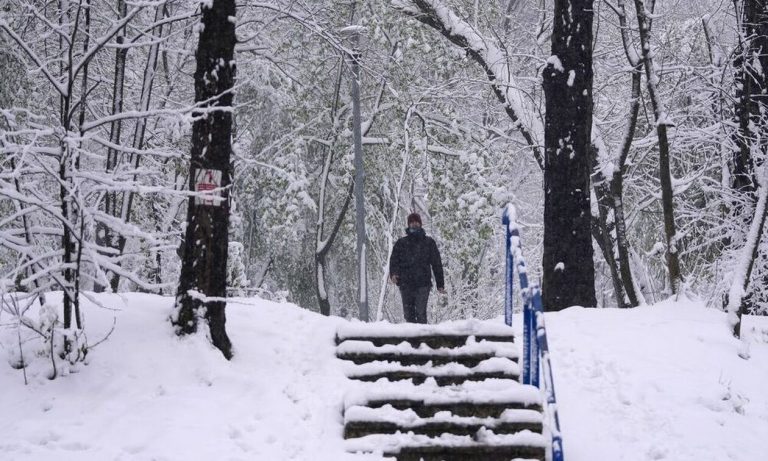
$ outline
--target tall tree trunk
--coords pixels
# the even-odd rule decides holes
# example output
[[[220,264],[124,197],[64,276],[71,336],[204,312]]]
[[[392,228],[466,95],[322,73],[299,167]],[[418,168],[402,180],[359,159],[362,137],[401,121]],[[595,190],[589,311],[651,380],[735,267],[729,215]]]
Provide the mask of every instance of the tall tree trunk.
[[[546,100],[544,185],[545,193],[543,273],[543,303],[546,310],[558,310],[574,305],[595,306],[594,267],[591,234],[590,181],[590,153],[592,118],[592,40],[593,0],[555,0],[552,42],[552,55],[543,73],[543,83]]]
[[[139,111],[149,111],[155,75],[157,70],[160,45],[159,41],[150,46],[143,76]],[[112,214],[123,222],[130,223],[133,203],[135,195],[135,191],[123,192],[119,207],[116,198],[113,198],[113,207]],[[141,118],[136,121],[135,130],[133,136],[132,146],[135,151],[143,150],[147,123],[147,118]],[[117,238],[117,242],[112,241],[113,248],[117,249],[118,253],[122,256],[124,252],[127,241],[126,235],[120,234]],[[167,4],[157,5],[155,12],[155,23],[160,22],[164,16],[169,16]],[[134,153],[129,156],[128,162],[133,165],[134,170],[138,170],[141,158],[138,153]],[[113,273],[110,283],[112,291],[118,292],[120,277],[119,273]],[[158,39],[162,38],[165,31],[171,26],[160,26],[157,30]],[[136,173],[132,179],[134,183],[139,179]]]
[[[614,251],[616,247],[616,242],[611,233],[612,231],[609,221],[610,202],[612,197],[608,191],[609,186],[602,177],[602,183],[594,186],[597,198],[598,206],[598,216],[593,216],[591,230],[594,239],[598,245],[605,261],[608,266],[611,276],[617,307],[622,308],[631,307],[628,303],[626,293]]]
[[[743,0],[742,5],[738,52],[735,53],[734,64],[736,75],[736,94],[735,115],[738,127],[734,137],[735,147],[732,158],[732,187],[741,197],[746,196],[746,202],[753,206],[757,187],[755,176],[755,167],[752,152],[755,143],[760,139],[765,122],[761,120],[761,106],[765,106],[767,95],[762,93],[767,86],[764,64],[768,66],[768,19],[766,14],[767,0]],[[733,205],[737,216],[743,215],[744,201]]]
[[[61,242],[63,253],[63,263],[65,267],[63,271],[64,281],[62,285],[63,297],[63,321],[65,329],[69,329],[71,325],[72,311],[71,283],[73,278],[70,266],[74,250],[72,244],[71,229],[69,225],[69,220],[71,213],[71,199],[68,195],[68,185],[71,175],[69,168],[71,146],[63,139],[59,143],[60,154],[59,165],[59,198],[62,211],[62,238]],[[58,4],[59,25],[63,33],[59,35],[59,49],[62,56],[67,56],[67,52],[64,34],[71,32],[67,30],[69,22],[69,3],[64,0],[60,0]],[[73,97],[71,93],[72,82],[69,82],[68,92],[60,97],[60,124],[67,132],[70,128],[70,109]],[[59,65],[60,75],[64,77],[69,76],[69,70],[71,66],[71,60],[68,64],[65,59],[61,59]],[[74,37],[74,31],[70,35]]]
[[[326,215],[326,195],[328,191],[329,180],[338,134],[336,117],[338,110],[340,90],[344,68],[343,61],[345,56],[341,55],[339,63],[339,69],[334,90],[334,101],[330,116],[330,122],[331,128],[329,132],[330,144],[326,149],[326,155],[319,181],[318,216],[316,227],[315,268],[315,288],[320,314],[330,316],[331,308],[327,286],[326,271],[327,266],[326,257],[333,243],[352,197],[352,184],[342,207],[342,211],[337,218],[332,233],[325,239],[324,235]],[[351,22],[354,9],[350,17]]]
[[[173,321],[179,335],[196,332],[198,324],[197,311],[202,312],[208,323],[213,344],[229,359],[233,356],[231,343],[225,330],[226,283],[229,213],[229,187],[232,182],[232,171],[230,163],[231,150],[233,86],[235,73],[234,50],[236,41],[234,21],[229,20],[235,17],[235,0],[215,0],[209,4],[202,3],[202,25],[196,58],[195,87],[195,98],[202,110],[194,114],[189,185],[190,190],[201,192],[217,185],[220,191],[207,196],[198,195],[188,201],[187,225],[183,247],[182,265],[176,301],[176,312]]]
[[[736,266],[727,299],[727,307],[733,335],[740,338],[742,314],[746,313],[747,304],[745,300],[749,293],[750,280],[755,260],[757,259],[760,242],[765,226],[766,217],[768,213],[768,188],[764,183],[758,187],[759,199],[754,210],[754,214],[747,237]],[[765,174],[762,178],[765,182]]]
[[[327,289],[326,271],[327,263],[326,259],[345,217],[354,194],[354,182],[350,183],[346,197],[329,235],[325,238],[326,197],[328,190],[330,172],[332,167],[338,132],[339,121],[337,120],[340,89],[343,75],[343,62],[344,56],[342,56],[334,94],[334,104],[331,111],[331,129],[328,134],[329,142],[322,172],[319,179],[320,187],[318,201],[318,219],[316,229],[315,264],[315,288],[320,314],[328,316],[331,312],[331,306]],[[386,87],[386,79],[383,79],[375,102],[371,111],[370,119],[364,124],[362,137],[366,136],[373,125],[381,104]],[[350,15],[350,24],[354,16],[354,7]],[[392,52],[393,56],[397,49],[396,45]]]
[[[676,294],[679,290],[682,277],[679,260],[679,252],[674,215],[673,194],[671,171],[670,163],[671,157],[668,138],[667,127],[672,123],[659,96],[657,86],[659,77],[654,68],[653,57],[651,46],[651,16],[655,0],[651,0],[649,9],[644,0],[635,0],[635,5],[639,29],[641,53],[646,75],[646,82],[651,104],[653,108],[658,140],[659,158],[659,177],[661,186],[662,206],[666,244],[666,262],[671,294]]]
[[[75,232],[79,220],[82,227],[82,219],[77,219],[81,212],[75,197],[74,176],[79,166],[79,148],[62,139],[60,150],[62,154],[59,167],[59,176],[60,184],[59,193],[62,209],[63,228],[62,239],[65,288],[63,288],[63,299],[64,329],[69,330],[72,326],[72,317],[74,313],[75,329],[82,329],[82,324],[79,306],[79,268],[82,240],[82,231],[78,242]],[[74,49],[82,12],[84,24],[82,49],[83,55],[87,54],[90,41],[90,1],[78,4],[69,35],[69,41],[66,54],[67,95],[64,101],[61,116],[62,126],[68,134],[77,129],[82,139],[80,128],[84,121],[86,99],[88,91],[88,61],[83,65],[79,105],[80,109],[77,128],[75,127],[74,112],[78,105],[73,106],[73,93],[78,77],[73,72]],[[64,354],[69,357],[72,350],[72,341],[65,336],[64,345]],[[60,11],[60,22],[65,16],[70,17],[69,9]]]
[[[645,302],[642,293],[637,289],[632,271],[630,259],[631,248],[627,234],[626,217],[624,212],[623,191],[623,182],[628,170],[627,160],[634,137],[640,105],[642,68],[641,60],[634,48],[629,32],[625,7],[625,0],[617,0],[616,5],[607,4],[618,16],[624,50],[628,61],[633,69],[631,75],[631,95],[627,126],[619,150],[618,164],[610,178],[606,178],[600,170],[595,171],[596,180],[592,183],[600,206],[610,209],[613,215],[613,230],[615,234],[614,242],[616,249],[615,256],[620,277],[620,285],[627,299],[617,300],[617,305],[621,306],[634,307]],[[605,219],[602,212],[599,219]],[[612,276],[615,269],[612,267]]]
[[[77,329],[82,329],[82,320],[79,301],[83,246],[85,227],[85,222],[81,205],[80,200],[77,200],[77,207],[75,219],[73,221],[72,230],[79,229],[79,234],[76,239],[77,240],[75,256],[73,288],[74,302],[74,310]],[[81,140],[85,138],[85,134],[82,128],[85,121],[85,116],[87,109],[86,99],[89,92],[89,65],[90,61],[88,58],[84,64],[82,70],[81,92],[80,96],[79,107],[78,128]],[[84,24],[83,55],[87,54],[89,50],[91,31],[90,27],[91,23],[91,5],[90,0],[85,0],[83,9],[84,11]],[[78,144],[78,151],[74,159],[73,172],[80,170],[80,151],[82,140]]]
[[[767,149],[765,135],[768,125],[766,120],[768,107],[768,76],[765,71],[768,67],[768,0],[745,0],[741,1],[739,44],[734,58],[736,97],[734,112],[737,124],[737,129],[733,136],[734,148],[731,157],[731,187],[735,194],[730,206],[731,215],[740,229],[748,226],[756,217],[754,212],[757,200],[758,183],[756,177],[756,169],[762,164]],[[751,262],[743,286],[745,293],[740,298],[739,315],[750,310],[754,302],[748,290],[753,260]],[[757,246],[751,258],[757,259]],[[738,336],[739,326],[734,328],[734,334]]]
[[[337,235],[338,235],[342,223],[353,197],[354,183],[350,183],[348,190],[341,209],[335,221],[335,223],[328,237],[324,240],[321,238],[323,231],[321,223],[318,226],[318,234],[315,258],[316,292],[321,315],[329,316],[331,312],[331,307],[328,293],[326,280],[327,256]],[[326,192],[322,192],[323,197]],[[323,189],[326,189],[324,184]]]
[[[115,53],[115,64],[113,82],[113,93],[111,113],[114,115],[122,112],[124,103],[124,88],[126,60],[128,48],[117,47]],[[113,249],[117,247],[110,226],[100,221],[97,225],[96,242],[98,246]],[[113,145],[121,145],[122,120],[118,119],[110,124],[109,142]],[[104,205],[105,213],[111,216],[116,216],[117,203],[116,205],[117,193],[113,191],[107,191],[104,198]],[[119,152],[114,148],[108,147],[105,169],[108,174],[113,173],[118,163]],[[127,14],[127,6],[124,0],[117,0],[117,20],[121,21]],[[125,40],[125,27],[116,35],[116,43],[121,46]],[[101,283],[96,283],[93,289],[97,292],[103,291],[104,287]],[[113,287],[113,292],[117,292],[117,287]]]

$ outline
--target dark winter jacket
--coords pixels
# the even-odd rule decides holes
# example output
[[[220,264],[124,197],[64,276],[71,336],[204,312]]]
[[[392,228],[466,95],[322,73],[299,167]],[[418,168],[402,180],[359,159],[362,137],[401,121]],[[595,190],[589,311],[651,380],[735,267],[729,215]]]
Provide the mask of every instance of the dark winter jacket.
[[[426,235],[423,229],[406,229],[407,235],[399,239],[395,244],[391,255],[389,272],[391,277],[398,276],[398,286],[411,288],[426,287],[431,287],[431,276],[430,269],[434,272],[435,282],[438,289],[444,288],[443,268],[439,251],[434,240]]]

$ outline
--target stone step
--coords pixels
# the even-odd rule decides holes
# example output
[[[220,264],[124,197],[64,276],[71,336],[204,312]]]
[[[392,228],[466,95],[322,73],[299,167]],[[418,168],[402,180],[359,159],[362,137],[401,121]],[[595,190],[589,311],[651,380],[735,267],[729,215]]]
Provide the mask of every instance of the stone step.
[[[348,340],[355,341],[364,341],[369,342],[376,346],[391,345],[396,345],[405,342],[415,347],[424,344],[434,349],[441,348],[456,348],[467,344],[467,342],[479,342],[483,341],[498,342],[514,342],[514,335],[510,333],[506,335],[477,335],[459,334],[435,335],[399,336],[385,336],[353,335],[341,337],[336,335],[336,345]]]
[[[496,320],[492,321],[473,320],[443,322],[438,324],[420,324],[404,323],[392,324],[385,322],[368,323],[360,322],[353,322],[342,325],[337,329],[336,337],[337,345],[346,340],[366,340],[378,345],[393,344],[399,344],[405,341],[415,345],[426,344],[433,348],[446,347],[456,347],[466,344],[469,338],[476,342],[484,339],[488,341],[511,342],[515,339],[512,328]]]
[[[526,430],[541,434],[543,425],[543,415],[539,412],[532,410],[518,410],[508,409],[502,412],[498,418],[489,417],[483,418],[471,416],[467,417],[444,413],[439,413],[432,417],[423,418],[418,416],[415,411],[411,409],[399,410],[387,405],[379,408],[372,408],[360,406],[354,406],[347,409],[344,414],[345,439],[362,437],[374,434],[393,434],[399,432],[405,433],[409,432],[431,436],[439,436],[446,433],[455,435],[474,436],[482,429],[489,430],[496,434],[512,434]]]
[[[430,362],[434,365],[445,365],[451,363],[455,363],[471,368],[477,366],[483,361],[496,357],[502,357],[514,361],[518,359],[519,353],[516,344],[503,342],[483,342],[477,343],[471,342],[456,348],[442,348],[434,349],[424,345],[415,347],[408,343],[401,343],[397,345],[386,344],[381,346],[377,346],[370,342],[351,340],[347,340],[337,346],[336,354],[339,359],[351,361],[356,364],[378,361],[385,362],[397,362],[403,365],[422,365]]]
[[[385,456],[393,457],[398,461],[534,461],[546,461],[546,450],[542,447],[510,445],[479,445],[462,447],[450,446],[443,446],[402,447],[397,453],[384,453]]]
[[[419,417],[430,417],[441,411],[447,411],[457,416],[497,417],[506,409],[530,409],[540,411],[542,407],[542,394],[538,388],[513,381],[505,380],[468,381],[459,385],[444,387],[439,386],[432,380],[428,380],[425,384],[415,385],[407,381],[379,382],[374,385],[363,383],[350,389],[345,396],[345,411],[355,406],[377,408],[390,404],[396,409],[401,410],[411,408]]]
[[[411,432],[431,436],[438,436],[444,434],[449,434],[465,436],[471,436],[477,433],[482,428],[492,429],[496,434],[511,434],[527,430],[538,433],[542,433],[542,422],[497,422],[493,424],[463,424],[446,421],[429,421],[422,424],[403,426],[393,422],[375,421],[349,421],[344,425],[344,439],[356,438],[374,434],[393,434],[399,432]]]
[[[336,337],[336,357],[345,361],[344,368],[349,379],[357,381],[344,396],[344,435],[347,452],[376,453],[402,461],[544,461],[548,442],[543,435],[542,393],[539,389],[518,383],[520,368],[518,364],[519,351],[510,327],[493,322],[461,321],[435,325],[393,324],[350,324],[339,328]]]
[[[401,371],[388,371],[376,373],[349,376],[350,379],[367,382],[374,382],[380,379],[386,379],[390,381],[411,380],[415,384],[421,384],[432,377],[439,386],[446,386],[460,384],[469,381],[482,381],[488,379],[506,379],[516,381],[519,377],[519,373],[495,372],[474,372],[451,375],[434,375],[424,372],[403,370]]]
[[[525,431],[512,434],[496,434],[489,430],[481,429],[473,436],[463,436],[448,434],[432,437],[412,433],[378,434],[346,440],[345,444],[349,452],[366,452],[381,451],[386,456],[405,461],[496,461],[545,460],[547,442],[543,435]]]
[[[420,417],[425,418],[432,417],[441,412],[447,412],[456,416],[486,418],[499,418],[504,411],[510,409],[525,409],[537,411],[542,411],[541,404],[529,404],[519,401],[499,401],[489,402],[467,401],[441,402],[425,402],[421,400],[409,399],[383,399],[379,400],[370,400],[364,405],[370,408],[381,408],[390,404],[394,409],[401,410],[411,409]]]
[[[424,365],[405,365],[395,362],[383,362],[377,361],[356,365],[348,365],[345,369],[346,375],[351,379],[368,382],[374,382],[383,378],[391,381],[410,380],[415,384],[420,384],[433,377],[439,386],[459,384],[468,381],[480,381],[488,379],[505,379],[517,381],[520,374],[520,367],[513,359],[505,357],[494,357],[479,363],[476,367],[468,367],[455,363],[450,363],[442,366]]]

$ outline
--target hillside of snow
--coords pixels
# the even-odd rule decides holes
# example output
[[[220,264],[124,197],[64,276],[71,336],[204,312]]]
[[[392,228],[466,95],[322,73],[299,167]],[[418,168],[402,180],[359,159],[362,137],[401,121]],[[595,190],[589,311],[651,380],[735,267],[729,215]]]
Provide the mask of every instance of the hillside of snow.
[[[45,376],[50,366],[44,360],[27,356],[27,386],[22,373],[8,365],[18,357],[18,334],[9,317],[0,317],[0,461],[85,460],[217,460],[314,461],[382,459],[377,455],[362,456],[345,453],[341,412],[345,393],[350,387],[342,362],[334,358],[334,331],[346,320],[324,317],[298,307],[256,299],[234,299],[228,305],[228,330],[235,347],[235,358],[229,363],[200,336],[178,340],[167,321],[173,298],[142,294],[96,295],[108,309],[85,306],[86,328],[91,345],[101,339],[117,324],[108,339],[90,351],[89,362],[50,382]],[[730,337],[723,313],[690,302],[668,303],[628,310],[571,309],[546,315],[567,461],[622,460],[727,460],[750,461],[764,459],[768,438],[768,318],[746,318],[743,343]],[[23,351],[30,356],[35,350],[34,341],[24,342]]]

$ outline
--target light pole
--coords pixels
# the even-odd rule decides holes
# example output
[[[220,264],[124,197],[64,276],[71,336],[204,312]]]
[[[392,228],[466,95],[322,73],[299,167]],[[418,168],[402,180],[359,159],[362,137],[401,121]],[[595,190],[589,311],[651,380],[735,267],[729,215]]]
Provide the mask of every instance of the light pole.
[[[359,83],[360,75],[359,59],[360,55],[359,49],[360,33],[364,28],[360,26],[349,26],[340,31],[350,37],[351,45],[351,51],[348,55],[351,59],[352,78],[351,83],[351,93],[353,109],[353,136],[354,158],[353,164],[354,168],[354,186],[356,221],[356,245],[358,269],[358,303],[359,319],[363,321],[369,321],[366,250],[365,207],[364,209],[364,185],[365,175],[363,162]]]

